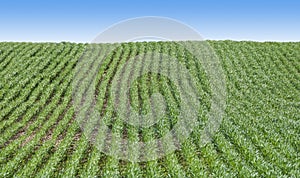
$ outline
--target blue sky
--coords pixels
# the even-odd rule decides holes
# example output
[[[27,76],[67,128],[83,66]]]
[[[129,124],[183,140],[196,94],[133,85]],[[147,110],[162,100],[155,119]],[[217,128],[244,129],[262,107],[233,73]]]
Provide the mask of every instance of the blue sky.
[[[195,28],[205,39],[222,39],[243,40],[266,41],[300,41],[300,2],[295,0],[271,1],[254,0],[222,1],[212,0],[208,1],[192,0],[179,1],[163,0],[117,1],[111,0],[102,1],[98,0],[66,1],[61,0],[43,1],[44,0],[34,1],[31,0],[25,1],[9,0],[0,3],[0,18],[1,22],[0,31],[0,41],[55,41],[90,42],[102,31],[114,24],[125,19],[143,16],[160,16],[172,18],[180,21]]]

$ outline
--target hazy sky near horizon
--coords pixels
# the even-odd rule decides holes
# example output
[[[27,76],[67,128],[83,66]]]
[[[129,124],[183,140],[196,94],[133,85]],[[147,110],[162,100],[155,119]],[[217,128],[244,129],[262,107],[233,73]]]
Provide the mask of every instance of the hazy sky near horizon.
[[[170,0],[144,0],[118,1],[114,0],[106,1],[89,0],[81,1],[60,0],[45,1],[41,0],[37,1],[30,0],[26,1],[16,0],[1,1],[0,8],[0,18],[1,22],[0,33],[0,41],[18,41],[51,42],[69,41],[76,42],[90,42],[101,32],[117,22],[132,18],[144,16],[161,16],[175,19],[184,23],[194,28],[201,34],[204,39],[221,40],[227,39],[236,40],[271,41],[300,41],[300,1],[292,0],[279,1],[245,0],[224,1],[218,0],[203,1],[197,0],[172,1]]]

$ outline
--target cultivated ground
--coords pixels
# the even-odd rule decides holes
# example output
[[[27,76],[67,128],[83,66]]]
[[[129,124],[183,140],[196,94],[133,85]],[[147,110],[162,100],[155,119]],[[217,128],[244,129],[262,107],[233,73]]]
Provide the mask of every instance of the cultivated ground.
[[[0,43],[0,177],[76,177],[122,177],[253,177],[297,177],[300,173],[300,111],[300,43],[208,41],[220,60],[226,80],[226,104],[225,115],[217,132],[213,134],[210,142],[205,145],[201,144],[201,134],[208,120],[207,114],[210,109],[212,92],[206,73],[196,59],[173,42],[146,42],[121,44],[114,52],[106,56],[96,76],[98,81],[95,87],[96,105],[102,116],[106,115],[104,122],[114,135],[130,140],[147,142],[162,137],[179,122],[178,118],[181,100],[176,87],[166,76],[149,73],[143,75],[136,80],[130,89],[131,106],[139,113],[148,113],[150,109],[150,95],[156,92],[161,93],[166,102],[166,112],[156,124],[141,129],[125,122],[116,114],[111,96],[112,81],[118,70],[120,65],[125,63],[130,57],[140,54],[144,51],[159,51],[174,57],[184,64],[194,78],[200,103],[198,120],[200,124],[196,125],[189,137],[183,143],[179,150],[167,154],[156,160],[139,162],[118,159],[95,146],[91,138],[96,139],[99,132],[93,132],[92,138],[84,134],[76,117],[78,110],[74,105],[74,99],[72,83],[75,75],[74,69],[86,50],[88,44],[58,43]],[[93,46],[94,54],[102,55],[110,47],[107,43]],[[193,43],[193,49],[200,48],[199,44]],[[110,145],[107,137],[103,145]],[[141,153],[148,150],[136,149]],[[90,57],[97,60],[97,55]]]

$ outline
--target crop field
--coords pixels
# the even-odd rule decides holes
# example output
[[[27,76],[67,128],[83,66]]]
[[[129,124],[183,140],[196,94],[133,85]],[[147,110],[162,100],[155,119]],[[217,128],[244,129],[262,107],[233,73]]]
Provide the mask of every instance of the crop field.
[[[147,51],[156,51],[163,52],[179,60],[195,78],[197,94],[201,95],[198,118],[199,122],[182,144],[180,149],[166,154],[156,159],[137,162],[121,159],[98,148],[82,129],[76,117],[78,109],[74,105],[74,88],[72,82],[77,74],[75,69],[87,48],[88,44],[63,43],[28,43],[6,42],[0,43],[0,177],[295,177],[300,176],[300,42],[262,42],[208,41],[220,61],[226,81],[226,106],[224,116],[217,131],[211,136],[211,140],[203,146],[201,134],[208,120],[207,115],[210,109],[212,92],[206,73],[193,56],[187,53],[174,42],[138,42],[122,43],[113,53],[106,55],[96,75],[95,92],[97,110],[105,117],[104,122],[114,134],[129,140],[146,142],[162,137],[179,122],[178,118],[181,101],[176,86],[165,76],[152,73],[144,74],[134,81],[129,91],[131,107],[139,113],[147,113],[150,109],[150,95],[156,92],[161,93],[166,103],[166,117],[162,116],[157,123],[149,127],[139,128],[123,121],[115,112],[111,94],[113,80],[121,66],[130,58]],[[94,58],[106,54],[111,44],[98,44],[93,46]],[[133,72],[142,72],[134,70],[135,65],[144,66],[138,61],[131,66]],[[198,50],[200,43],[194,42],[192,48]],[[100,131],[91,133],[95,139],[101,131],[98,127]],[[88,110],[83,115],[89,117]],[[137,148],[137,152],[145,152]]]

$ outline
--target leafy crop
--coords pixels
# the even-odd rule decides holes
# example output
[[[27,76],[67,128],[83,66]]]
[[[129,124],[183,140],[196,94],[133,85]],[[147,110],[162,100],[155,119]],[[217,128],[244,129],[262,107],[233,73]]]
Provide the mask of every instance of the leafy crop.
[[[206,115],[210,106],[211,90],[205,73],[192,56],[174,42],[153,42],[123,43],[112,53],[106,54],[115,44],[93,44],[93,55],[87,56],[95,61],[101,56],[106,56],[100,66],[97,74],[81,73],[75,73],[74,68],[85,54],[86,44],[61,43],[0,43],[0,177],[59,177],[95,177],[210,177],[297,177],[300,173],[299,141],[300,135],[300,43],[208,41],[219,58],[226,76],[227,106],[225,115],[218,131],[205,146],[201,146],[201,132],[207,120]],[[199,118],[200,123],[182,145],[181,149],[154,160],[137,163],[115,158],[99,151],[83,132],[75,118],[77,111],[73,105],[71,84],[75,74],[82,78],[93,74],[97,79],[96,91],[97,107],[102,116],[106,116],[104,122],[113,130],[116,140],[125,137],[132,141],[142,140],[146,142],[161,137],[173,127],[178,121],[180,98],[175,86],[164,76],[149,73],[136,80],[130,89],[130,99],[132,108],[141,113],[147,113],[150,109],[150,94],[160,92],[166,101],[166,112],[170,117],[163,117],[153,126],[141,129],[124,122],[115,112],[111,95],[112,81],[120,67],[130,58],[144,53],[146,51],[162,51],[182,62],[195,78],[201,103]],[[137,60],[130,71],[125,71],[124,75],[134,75],[131,72],[143,73],[133,68],[144,65]],[[127,149],[132,149],[137,152],[158,152],[158,150],[140,150],[129,145]],[[192,47],[195,51],[202,47],[195,41]],[[92,132],[94,140],[102,140],[96,132]],[[89,110],[82,110],[83,116],[88,117]],[[158,66],[149,64],[155,70],[160,70]]]

